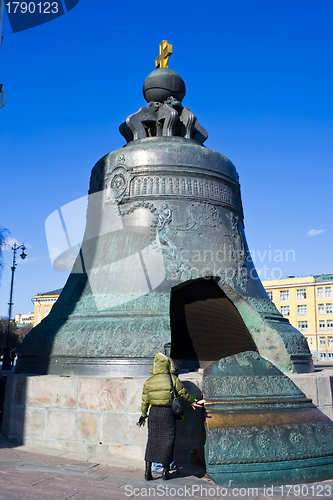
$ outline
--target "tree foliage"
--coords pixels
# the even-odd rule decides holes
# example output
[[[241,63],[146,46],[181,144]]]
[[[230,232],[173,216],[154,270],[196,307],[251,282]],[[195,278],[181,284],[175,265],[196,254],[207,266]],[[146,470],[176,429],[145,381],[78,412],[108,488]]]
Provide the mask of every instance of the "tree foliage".
[[[32,325],[27,325],[23,327],[17,327],[15,322],[11,321],[9,327],[9,345],[13,351],[17,354],[25,336],[27,335],[32,328]],[[0,356],[2,356],[4,347],[6,347],[7,343],[8,327],[8,318],[1,317],[0,320]]]

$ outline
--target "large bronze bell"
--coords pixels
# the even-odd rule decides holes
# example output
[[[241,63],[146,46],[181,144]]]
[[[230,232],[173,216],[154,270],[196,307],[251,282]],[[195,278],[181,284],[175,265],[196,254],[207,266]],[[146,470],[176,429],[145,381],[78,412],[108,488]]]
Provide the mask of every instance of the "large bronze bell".
[[[246,241],[239,181],[235,166],[225,156],[204,146],[207,134],[192,112],[182,105],[186,85],[177,73],[167,68],[159,68],[147,77],[144,92],[149,101],[151,94],[155,99],[128,117],[119,129],[128,142],[125,146],[108,154],[96,163],[91,174],[85,235],[68,280],[50,314],[30,332],[23,342],[15,372],[112,376],[147,375],[155,353],[171,348],[171,356],[182,361],[183,368],[194,369],[238,352],[256,349],[283,370],[305,372],[313,370],[311,354],[304,336],[283,317],[269,299],[256,272]],[[54,260],[54,266],[59,267],[69,260],[76,247],[71,246]],[[50,220],[57,221],[61,217],[54,212]],[[68,207],[62,213],[66,224]],[[72,241],[68,228],[66,238]],[[71,226],[75,226],[75,216]]]

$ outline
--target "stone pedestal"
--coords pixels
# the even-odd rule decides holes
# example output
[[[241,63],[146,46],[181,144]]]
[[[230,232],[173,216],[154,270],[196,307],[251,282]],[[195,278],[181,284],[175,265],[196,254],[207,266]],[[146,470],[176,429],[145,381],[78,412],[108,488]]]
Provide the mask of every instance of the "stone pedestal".
[[[11,442],[28,445],[33,447],[59,449],[72,452],[143,460],[147,438],[147,428],[135,425],[140,415],[142,388],[146,378],[142,377],[109,378],[58,376],[35,376],[11,374],[7,376],[2,431],[5,437]],[[189,404],[184,403],[186,413],[184,422],[177,422],[177,435],[175,447],[175,460],[179,463],[186,464],[193,463],[198,464],[204,462],[203,443],[203,426],[204,412],[200,410],[193,411]],[[200,397],[201,375],[197,373],[181,377],[186,388],[196,397]]]
[[[147,434],[146,426],[140,428],[135,425],[140,414],[141,393],[145,377],[111,378],[50,376],[35,376],[8,374],[0,374],[2,380],[7,378],[2,431],[9,441],[40,448],[51,448],[80,453],[138,459],[143,461]],[[177,422],[177,435],[175,454],[178,463],[199,463],[203,461],[203,424],[204,412],[192,410],[186,405],[186,422]],[[333,372],[327,370],[310,374],[288,374],[295,384],[317,405],[320,410],[333,420],[332,398]],[[179,376],[184,384],[191,393],[198,397],[202,386],[202,374],[198,372]]]
[[[333,370],[326,369],[321,371],[307,374],[290,374],[286,373],[289,377],[301,390],[307,397],[312,399],[313,403],[326,415],[333,421]]]

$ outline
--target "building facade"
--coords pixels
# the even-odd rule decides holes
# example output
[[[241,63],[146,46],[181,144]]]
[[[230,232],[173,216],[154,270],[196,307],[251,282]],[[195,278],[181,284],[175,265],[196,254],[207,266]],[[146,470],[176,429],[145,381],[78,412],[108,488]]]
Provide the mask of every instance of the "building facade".
[[[16,324],[29,325],[33,325],[34,323],[34,312],[28,312],[30,313],[20,314],[16,314],[15,317],[15,322]]]
[[[308,344],[313,356],[314,361],[333,361],[333,274],[328,275],[316,275],[304,277],[289,277],[285,279],[262,281],[264,287],[270,298],[282,315],[286,317],[293,326],[303,333],[307,340]]]
[[[52,308],[54,304],[57,300],[62,290],[63,289],[58,289],[52,291],[35,295],[35,297],[31,300],[34,304],[34,318],[33,327],[40,323],[42,319],[43,319],[48,315]]]

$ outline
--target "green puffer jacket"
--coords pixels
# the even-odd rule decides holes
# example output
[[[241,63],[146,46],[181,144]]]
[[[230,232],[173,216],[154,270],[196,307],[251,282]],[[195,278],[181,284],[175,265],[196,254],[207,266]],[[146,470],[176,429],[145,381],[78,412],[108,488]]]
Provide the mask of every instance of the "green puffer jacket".
[[[142,416],[146,417],[149,406],[163,406],[170,407],[173,399],[173,394],[170,381],[169,373],[172,373],[172,378],[175,389],[178,396],[191,403],[195,402],[196,400],[185,388],[177,376],[173,374],[175,370],[174,365],[171,359],[161,353],[157,353],[155,357],[154,362],[150,371],[152,375],[145,383],[143,388],[141,412]]]

